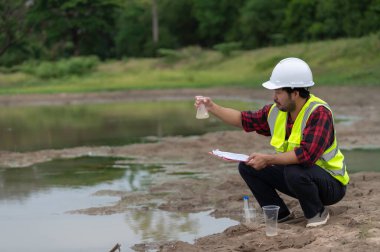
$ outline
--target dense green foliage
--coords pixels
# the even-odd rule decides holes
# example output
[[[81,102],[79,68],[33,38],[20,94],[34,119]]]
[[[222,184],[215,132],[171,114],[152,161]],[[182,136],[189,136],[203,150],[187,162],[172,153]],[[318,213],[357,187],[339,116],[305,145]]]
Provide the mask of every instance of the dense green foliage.
[[[75,75],[79,76],[90,72],[96,67],[99,62],[98,58],[94,56],[90,57],[72,57],[68,59],[62,59],[54,62],[38,61],[29,61],[15,68],[16,69],[43,79],[60,78],[68,76]]]
[[[38,75],[38,65],[34,72],[23,68],[10,72],[0,72],[0,94],[41,93],[87,92],[146,89],[181,88],[195,88],[228,86],[235,87],[260,87],[262,83],[268,79],[273,68],[278,61],[286,57],[300,57],[308,62],[314,74],[314,80],[318,86],[325,85],[380,85],[380,56],[380,33],[359,38],[329,40],[318,42],[299,43],[274,47],[242,51],[229,51],[229,56],[220,48],[220,52],[213,50],[206,50],[199,47],[188,47],[176,50],[166,49],[159,50],[160,58],[149,58],[114,60],[99,62],[95,59],[88,59],[91,64],[89,69],[84,68],[85,73],[93,69],[91,72],[83,75],[73,72],[66,73],[57,78],[45,77]],[[59,69],[59,65],[75,66],[77,63],[86,66],[87,58],[79,58],[80,62],[61,60],[53,65]],[[45,68],[41,73],[49,73],[49,68]],[[230,48],[235,45],[228,45],[224,47]]]
[[[0,66],[11,66],[31,59],[54,60],[74,56],[83,56],[94,55],[101,59],[157,56],[159,48],[174,49],[197,45],[206,48],[218,48],[229,54],[231,45],[247,49],[298,42],[304,42],[345,37],[358,37],[379,31],[380,27],[380,0],[276,0],[270,1],[262,0],[103,0],[0,0]],[[152,1],[158,4],[159,40],[154,43],[152,37]]]

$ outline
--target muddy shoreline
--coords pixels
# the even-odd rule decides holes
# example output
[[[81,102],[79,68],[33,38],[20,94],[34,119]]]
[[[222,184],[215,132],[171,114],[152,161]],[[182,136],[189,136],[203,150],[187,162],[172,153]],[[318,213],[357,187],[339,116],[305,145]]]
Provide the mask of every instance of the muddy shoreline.
[[[271,152],[267,138],[252,133],[248,134],[240,131],[225,131],[190,137],[166,137],[155,143],[137,144],[115,147],[81,147],[58,150],[45,150],[24,153],[0,152],[0,166],[5,167],[22,167],[56,158],[69,158],[87,155],[133,157],[136,162],[171,164],[165,167],[168,172],[193,172],[198,174],[198,179],[157,176],[148,194],[117,192],[108,192],[122,195],[119,202],[112,206],[78,210],[73,212],[85,214],[108,214],[124,212],[131,205],[146,205],[152,202],[162,201],[158,208],[171,211],[194,212],[213,209],[213,216],[220,217],[239,218],[230,214],[241,211],[242,195],[250,193],[238,174],[235,163],[222,161],[207,154],[211,149],[218,148],[222,150],[246,153],[256,151]],[[180,241],[157,244],[140,244],[133,248],[138,251],[144,251],[148,246],[154,246],[161,251],[329,251],[333,249],[337,251],[375,251],[380,245],[380,173],[361,172],[351,175],[351,182],[348,188],[346,197],[339,203],[329,208],[332,214],[329,224],[323,227],[311,229],[305,229],[305,221],[297,201],[288,197],[284,197],[286,202],[297,216],[296,222],[279,225],[279,235],[272,238],[265,237],[263,226],[247,227],[241,224],[227,229],[221,233],[197,239],[194,244],[185,243]],[[353,148],[380,147],[380,114],[377,110],[380,100],[378,87],[340,87],[328,88],[314,88],[312,92],[329,103],[337,118],[350,118],[347,123],[337,123],[336,128],[338,140],[343,149]],[[271,103],[271,92],[261,89],[243,89],[219,88],[213,89],[158,90],[84,94],[28,95],[0,96],[0,105],[4,107],[24,105],[28,106],[112,102],[141,100],[190,99],[194,96],[200,94],[218,98],[226,98],[253,99]]]

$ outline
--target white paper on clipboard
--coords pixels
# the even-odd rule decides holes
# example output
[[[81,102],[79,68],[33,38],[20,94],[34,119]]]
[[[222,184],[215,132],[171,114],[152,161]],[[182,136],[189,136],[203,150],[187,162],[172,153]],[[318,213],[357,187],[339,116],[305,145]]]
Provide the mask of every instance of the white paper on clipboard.
[[[240,161],[244,162],[247,161],[249,156],[244,154],[243,154],[228,152],[221,151],[217,149],[215,150],[211,150],[213,151],[209,153],[211,154],[224,159],[234,161]]]

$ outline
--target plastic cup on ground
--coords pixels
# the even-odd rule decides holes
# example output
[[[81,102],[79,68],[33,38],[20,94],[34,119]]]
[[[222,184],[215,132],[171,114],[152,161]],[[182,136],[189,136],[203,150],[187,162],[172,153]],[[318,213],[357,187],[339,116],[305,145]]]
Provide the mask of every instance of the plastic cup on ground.
[[[281,207],[274,205],[267,205],[269,206],[264,206],[262,207],[264,215],[265,222],[266,228],[266,235],[269,236],[275,236],[278,234],[277,231],[277,224],[279,208]]]
[[[207,110],[204,104],[202,103],[198,106],[196,116],[197,119],[205,119],[209,118],[209,115]],[[200,96],[197,96],[196,99],[201,99],[204,97]]]

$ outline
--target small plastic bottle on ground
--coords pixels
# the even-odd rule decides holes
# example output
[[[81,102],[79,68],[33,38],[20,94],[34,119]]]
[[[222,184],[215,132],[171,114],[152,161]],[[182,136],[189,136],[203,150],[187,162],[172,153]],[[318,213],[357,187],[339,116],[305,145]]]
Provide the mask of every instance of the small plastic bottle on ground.
[[[250,204],[249,200],[249,196],[245,195],[243,198],[243,209],[244,223],[247,224],[254,224],[256,219],[256,211],[252,204]]]

